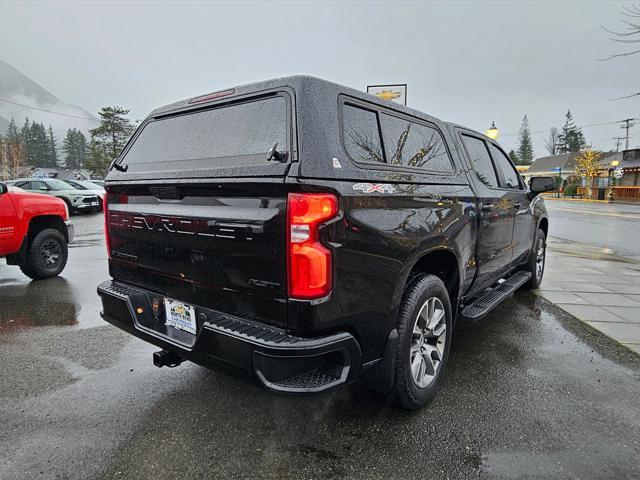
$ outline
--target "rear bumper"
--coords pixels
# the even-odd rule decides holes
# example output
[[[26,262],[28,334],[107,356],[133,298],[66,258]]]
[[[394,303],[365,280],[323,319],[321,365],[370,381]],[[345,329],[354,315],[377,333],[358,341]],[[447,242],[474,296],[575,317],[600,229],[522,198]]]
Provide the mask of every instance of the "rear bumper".
[[[151,306],[154,297],[162,301],[161,295],[120,282],[110,280],[98,285],[98,291],[103,303],[103,318],[108,322],[136,336],[165,350],[173,352],[183,358],[206,366],[221,365],[253,378],[263,387],[274,391],[292,393],[306,393],[323,391],[353,380],[361,369],[361,351],[358,343],[352,335],[345,332],[314,338],[306,338],[289,335],[284,330],[201,307],[195,306],[197,321],[197,336],[164,325],[164,319],[154,317]]]

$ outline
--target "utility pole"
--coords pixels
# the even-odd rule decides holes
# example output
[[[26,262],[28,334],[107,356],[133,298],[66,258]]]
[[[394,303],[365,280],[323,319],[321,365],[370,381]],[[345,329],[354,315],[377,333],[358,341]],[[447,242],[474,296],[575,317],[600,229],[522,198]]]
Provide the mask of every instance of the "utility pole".
[[[612,139],[616,141],[616,152],[619,152],[620,144],[621,144],[621,140],[625,139],[625,137],[613,137]]]
[[[629,119],[621,120],[620,123],[625,123],[625,125],[621,126],[621,128],[626,130],[626,133],[625,150],[628,150],[629,146],[629,129],[635,125],[636,124],[630,123],[634,120],[637,120],[637,118],[627,118]]]

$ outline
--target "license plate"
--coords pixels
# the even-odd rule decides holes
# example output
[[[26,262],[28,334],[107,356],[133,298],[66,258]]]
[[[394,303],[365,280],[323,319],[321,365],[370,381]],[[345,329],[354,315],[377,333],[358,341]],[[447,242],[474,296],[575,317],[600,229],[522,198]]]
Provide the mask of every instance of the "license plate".
[[[195,335],[196,333],[196,318],[193,306],[188,305],[182,302],[165,298],[164,301],[165,305],[166,325],[188,332]]]
[[[91,202],[91,204],[89,205],[93,206],[97,206],[98,204],[97,200],[96,202]]]

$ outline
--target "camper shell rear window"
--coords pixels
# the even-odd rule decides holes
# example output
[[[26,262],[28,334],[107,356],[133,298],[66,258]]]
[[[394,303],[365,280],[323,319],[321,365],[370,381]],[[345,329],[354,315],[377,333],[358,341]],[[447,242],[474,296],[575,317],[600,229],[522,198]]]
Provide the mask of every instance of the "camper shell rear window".
[[[145,124],[124,155],[121,163],[127,165],[130,171],[178,170],[226,167],[241,167],[268,164],[268,153],[276,143],[278,153],[285,154],[290,158],[289,111],[288,101],[285,95],[276,94],[269,97],[211,107],[153,119]]]

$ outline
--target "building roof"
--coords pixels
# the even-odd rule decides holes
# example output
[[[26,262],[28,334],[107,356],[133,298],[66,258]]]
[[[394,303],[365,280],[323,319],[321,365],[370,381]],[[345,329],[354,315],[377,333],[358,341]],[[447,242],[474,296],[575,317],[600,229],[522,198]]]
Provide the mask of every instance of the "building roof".
[[[537,159],[531,164],[531,168],[527,172],[528,175],[532,173],[557,173],[556,167],[560,167],[563,173],[567,173],[575,171],[576,165],[576,159],[580,153],[576,152],[571,152],[557,155],[542,157]],[[622,167],[627,168],[640,166],[640,149],[632,149],[621,152],[603,152],[599,162],[602,169],[610,168],[613,161],[617,160]]]
[[[547,173],[551,172],[558,173],[555,169],[559,167],[565,172],[574,171],[576,166],[575,159],[579,153],[571,152],[557,155],[542,157],[535,160],[531,165],[527,172],[528,175],[532,173]]]

